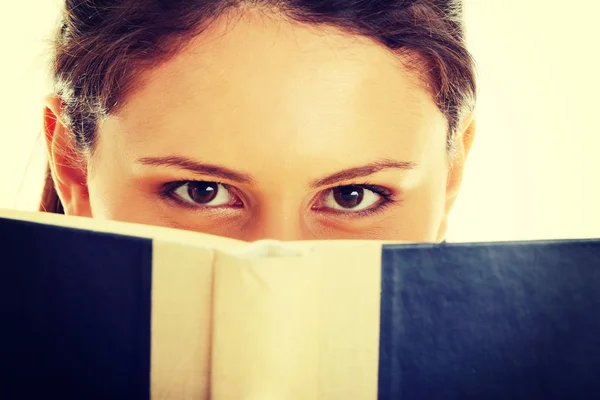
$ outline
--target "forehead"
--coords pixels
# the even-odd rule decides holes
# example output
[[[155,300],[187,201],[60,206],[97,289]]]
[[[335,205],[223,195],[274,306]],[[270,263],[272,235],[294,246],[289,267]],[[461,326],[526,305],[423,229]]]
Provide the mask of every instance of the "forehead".
[[[119,138],[134,153],[139,150],[141,156],[175,153],[221,164],[245,160],[246,164],[263,163],[268,156],[322,159],[340,163],[350,155],[370,161],[374,158],[416,158],[433,142],[441,142],[444,148],[445,120],[416,76],[402,68],[400,58],[366,38],[350,36],[332,28],[303,26],[250,13],[234,20],[226,18],[214,24],[178,55],[144,74],[140,88],[130,96],[117,118],[105,126],[118,126]],[[260,151],[261,158],[252,160],[252,154]]]

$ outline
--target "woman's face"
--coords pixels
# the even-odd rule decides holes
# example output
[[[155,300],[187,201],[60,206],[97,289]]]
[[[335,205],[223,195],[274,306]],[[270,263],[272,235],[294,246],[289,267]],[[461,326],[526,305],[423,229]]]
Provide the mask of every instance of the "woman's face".
[[[330,29],[317,29],[254,16],[246,16],[234,24],[217,23],[177,56],[143,75],[139,88],[130,95],[121,111],[100,123],[96,150],[86,166],[85,182],[77,182],[79,175],[60,166],[60,154],[54,154],[55,172],[67,213],[192,230],[246,240],[365,239],[436,241],[444,238],[446,217],[458,187],[464,156],[451,166],[446,149],[447,122],[415,73],[404,69],[398,57],[366,39],[351,37]]]

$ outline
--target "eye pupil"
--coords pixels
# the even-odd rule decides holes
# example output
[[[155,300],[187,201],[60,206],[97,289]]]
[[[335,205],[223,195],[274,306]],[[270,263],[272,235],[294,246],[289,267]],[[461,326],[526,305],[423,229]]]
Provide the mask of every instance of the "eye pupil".
[[[344,187],[333,188],[333,196],[337,204],[343,208],[353,208],[359,205],[362,201],[364,197],[364,189],[360,187],[354,186],[342,186]]]
[[[188,183],[188,194],[191,199],[196,203],[201,204],[205,204],[210,202],[215,199],[218,193],[218,184],[210,182],[197,182],[193,183]]]

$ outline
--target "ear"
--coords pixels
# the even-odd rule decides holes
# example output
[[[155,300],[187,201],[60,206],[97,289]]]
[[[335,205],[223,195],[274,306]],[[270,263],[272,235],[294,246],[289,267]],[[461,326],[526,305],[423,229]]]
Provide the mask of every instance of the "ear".
[[[472,113],[465,120],[455,139],[455,150],[454,154],[450,156],[449,163],[449,169],[446,188],[446,197],[444,215],[438,231],[437,241],[440,242],[444,240],[446,235],[449,214],[454,204],[459,192],[462,182],[466,161],[472,146],[475,135],[476,127],[476,121]]]
[[[61,101],[56,95],[46,96],[43,121],[45,141],[49,164],[55,188],[61,201],[66,215],[86,216],[91,218],[91,212],[87,184],[87,163],[78,151],[72,132],[61,119],[62,111]]]

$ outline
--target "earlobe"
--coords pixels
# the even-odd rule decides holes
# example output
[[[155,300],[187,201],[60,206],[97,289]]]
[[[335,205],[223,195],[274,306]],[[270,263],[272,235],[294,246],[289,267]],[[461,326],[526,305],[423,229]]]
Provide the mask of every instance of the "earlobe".
[[[442,220],[438,229],[436,241],[439,243],[443,242],[446,238],[448,219],[448,214],[445,214]]]
[[[48,158],[54,184],[66,214],[91,217],[91,212],[86,178],[87,164],[78,150],[71,131],[61,119],[61,100],[56,96],[49,96],[45,99],[44,118],[44,135]]]

